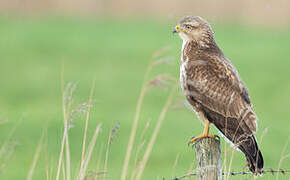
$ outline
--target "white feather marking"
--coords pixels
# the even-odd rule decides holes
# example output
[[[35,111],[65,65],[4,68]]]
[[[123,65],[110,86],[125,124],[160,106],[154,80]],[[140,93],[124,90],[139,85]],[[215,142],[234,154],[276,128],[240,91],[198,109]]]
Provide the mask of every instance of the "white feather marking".
[[[184,41],[189,41],[189,39],[187,35],[182,32],[177,33],[179,34],[180,38]]]
[[[208,63],[206,61],[202,60],[195,60],[191,62],[190,61],[190,65],[195,66],[201,65],[205,65]]]
[[[204,115],[196,111],[192,105],[188,103],[190,102],[186,101],[184,102],[186,103],[184,103],[186,107],[195,113],[200,121],[201,121],[203,125],[205,125],[205,121],[202,119],[206,117],[202,116]]]
[[[231,96],[230,98],[229,105],[231,105],[234,99],[235,93],[235,91],[234,91]]]
[[[188,64],[188,58],[187,56],[185,61],[183,60],[184,58],[183,56],[185,52],[184,51],[185,46],[187,42],[187,40],[183,40],[183,42],[181,52],[181,57],[180,72],[180,84],[183,91],[184,91],[184,85],[186,77],[186,67]]]

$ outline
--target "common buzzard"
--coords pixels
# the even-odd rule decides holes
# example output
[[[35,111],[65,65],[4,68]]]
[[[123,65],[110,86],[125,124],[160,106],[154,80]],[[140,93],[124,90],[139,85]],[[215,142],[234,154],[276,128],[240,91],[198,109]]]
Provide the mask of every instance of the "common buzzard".
[[[211,27],[209,23],[200,17],[196,16],[189,16],[184,18],[175,26],[174,33],[178,33],[183,41],[182,47],[180,71],[180,83],[187,100],[196,112],[198,116],[205,124],[205,128],[203,134],[192,139],[191,143],[201,138],[208,137],[212,138],[214,135],[208,133],[210,124],[213,123],[221,133],[245,154],[250,171],[256,174],[262,174],[263,162],[263,158],[255,138],[254,134],[257,130],[257,118],[254,112],[248,92],[237,71],[228,58],[223,53],[214,40],[214,35]]]

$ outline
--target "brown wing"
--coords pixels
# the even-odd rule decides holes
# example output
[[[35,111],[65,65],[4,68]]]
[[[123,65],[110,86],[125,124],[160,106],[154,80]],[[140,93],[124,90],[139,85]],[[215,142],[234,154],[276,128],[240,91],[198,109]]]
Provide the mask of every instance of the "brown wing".
[[[224,57],[214,56],[207,56],[206,59],[198,59],[200,60],[189,59],[188,65],[186,70],[187,76],[186,82],[187,88],[186,94],[188,95],[209,111],[216,113],[221,116],[228,118],[232,118],[239,122],[240,125],[245,127],[246,133],[252,133],[256,132],[256,116],[253,110],[251,105],[249,96],[246,88],[240,79],[238,73],[228,60]]]

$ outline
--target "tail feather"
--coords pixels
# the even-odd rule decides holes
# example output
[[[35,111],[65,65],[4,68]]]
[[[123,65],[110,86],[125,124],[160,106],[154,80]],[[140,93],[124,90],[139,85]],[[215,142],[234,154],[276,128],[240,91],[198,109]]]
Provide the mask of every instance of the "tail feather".
[[[240,143],[239,148],[245,155],[245,157],[246,157],[249,169],[253,174],[262,174],[262,170],[264,165],[263,157],[261,152],[258,147],[256,140],[254,136],[250,136],[248,137]]]
[[[244,153],[247,160],[249,169],[252,173],[257,174],[262,174],[262,170],[264,165],[263,157],[258,147],[258,145],[254,136],[253,133],[256,129],[256,127],[249,128],[249,126],[245,123],[244,119],[242,122],[240,119],[229,117],[227,117],[223,115],[213,111],[203,106],[203,112],[206,118],[216,126],[221,133],[237,147]]]

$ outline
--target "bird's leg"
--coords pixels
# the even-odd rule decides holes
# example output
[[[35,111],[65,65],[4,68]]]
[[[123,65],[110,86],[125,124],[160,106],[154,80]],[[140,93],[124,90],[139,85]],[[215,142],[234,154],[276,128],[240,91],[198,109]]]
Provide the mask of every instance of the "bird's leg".
[[[194,137],[190,140],[189,144],[193,144],[196,140],[203,138],[207,138],[207,137],[211,138],[215,138],[215,135],[213,134],[209,134],[210,123],[206,118],[205,122],[206,121],[204,130],[202,134],[198,136]]]

